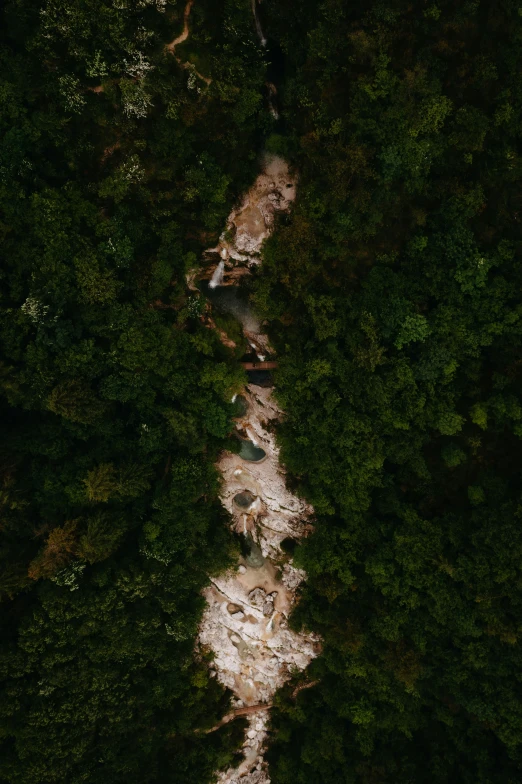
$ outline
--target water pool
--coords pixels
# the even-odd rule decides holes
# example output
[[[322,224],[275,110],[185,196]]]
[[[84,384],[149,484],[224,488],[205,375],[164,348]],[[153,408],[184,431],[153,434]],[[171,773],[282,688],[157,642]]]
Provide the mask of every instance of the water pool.
[[[234,496],[233,501],[236,506],[242,511],[247,511],[254,502],[256,500],[256,496],[248,490],[244,490]]]
[[[259,462],[266,458],[266,453],[263,449],[259,447],[254,445],[251,440],[245,440],[241,439],[241,445],[239,453],[239,456],[246,461],[251,462]]]

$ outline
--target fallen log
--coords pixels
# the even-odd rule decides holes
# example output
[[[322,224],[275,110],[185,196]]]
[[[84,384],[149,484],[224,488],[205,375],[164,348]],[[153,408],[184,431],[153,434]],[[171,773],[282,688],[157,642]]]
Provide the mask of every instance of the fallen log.
[[[226,724],[238,717],[252,714],[271,709],[271,703],[264,703],[251,706],[236,708],[222,718],[219,723],[215,725],[211,728],[205,731],[206,735],[217,730]]]
[[[278,365],[277,361],[261,361],[257,362],[240,362],[244,369],[249,370],[264,370],[275,369]]]

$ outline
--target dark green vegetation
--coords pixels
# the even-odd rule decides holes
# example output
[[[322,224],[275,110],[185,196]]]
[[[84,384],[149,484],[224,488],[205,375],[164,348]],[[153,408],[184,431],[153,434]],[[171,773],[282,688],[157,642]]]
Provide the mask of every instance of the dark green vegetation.
[[[227,697],[193,656],[194,636],[204,603],[199,594],[209,573],[221,571],[233,554],[217,493],[218,479],[212,464],[231,427],[231,396],[241,388],[245,376],[213,332],[201,324],[199,299],[186,290],[184,275],[218,233],[233,202],[256,172],[256,150],[264,123],[271,122],[262,102],[265,68],[251,22],[250,0],[198,1],[191,20],[193,42],[205,47],[204,68],[213,80],[210,86],[180,67],[163,46],[182,30],[182,3],[93,0],[9,0],[0,11],[0,175],[2,258],[0,274],[1,443],[0,448],[0,781],[25,784],[185,782],[203,784],[217,767],[227,763],[242,731],[236,724],[206,737],[193,730],[211,726],[227,707]]]
[[[319,683],[292,696],[295,684],[278,696],[271,760],[273,784],[518,784],[521,777],[522,352],[520,233],[521,12],[515,2],[262,0],[263,25],[284,52],[283,124],[267,145],[290,156],[300,171],[300,201],[268,246],[255,292],[260,312],[269,318],[280,364],[276,379],[287,420],[280,432],[284,461],[317,512],[316,532],[295,553],[310,576],[294,620],[321,632],[326,648],[305,677]],[[0,447],[0,782],[8,784],[150,783],[205,784],[231,757],[242,728],[232,724],[208,736],[194,731],[214,725],[228,699],[192,655],[204,581],[231,561],[232,547],[217,497],[218,480],[212,465],[238,411],[228,402],[244,381],[231,355],[202,323],[200,300],[186,289],[184,275],[214,241],[232,202],[256,173],[256,153],[272,125],[262,101],[266,72],[252,23],[251,0],[195,0],[190,37],[176,52],[213,83],[180,66],[163,46],[182,31],[183,4],[150,0],[7,0],[0,16],[1,178],[0,360],[2,435]],[[252,541],[247,557],[259,558]]]
[[[287,58],[282,102],[288,138],[272,137],[271,146],[286,149],[300,170],[300,199],[293,216],[269,244],[257,290],[258,305],[272,321],[273,339],[280,363],[275,385],[288,419],[280,433],[284,459],[318,514],[316,532],[295,554],[310,576],[295,618],[323,634],[325,654],[310,667],[307,679],[321,682],[290,699],[292,688],[280,695],[271,755],[273,784],[365,784],[441,782],[514,784],[522,779],[522,593],[522,374],[521,161],[520,157],[522,20],[518,2],[408,2],[265,1],[266,35],[280,41]]]

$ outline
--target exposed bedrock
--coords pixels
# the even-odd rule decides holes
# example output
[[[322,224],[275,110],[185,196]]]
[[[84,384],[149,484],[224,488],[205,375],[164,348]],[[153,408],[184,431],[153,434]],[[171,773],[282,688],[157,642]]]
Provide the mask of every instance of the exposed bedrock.
[[[219,261],[223,262],[224,274],[221,285],[234,285],[241,276],[245,274],[250,266],[261,263],[261,251],[263,243],[272,232],[276,213],[287,211],[295,199],[296,193],[296,177],[290,173],[287,162],[280,157],[266,154],[262,160],[262,172],[237,208],[232,211],[217,246],[206,251],[207,257],[214,257],[217,265]]]
[[[273,431],[282,414],[272,396],[272,388],[250,384],[240,397],[235,427],[241,446],[239,454],[223,453],[218,464],[223,480],[221,498],[241,542],[241,558],[236,568],[214,579],[204,593],[207,603],[199,634],[199,645],[214,652],[213,669],[218,680],[235,694],[235,710],[248,712],[249,722],[243,748],[244,758],[239,767],[222,773],[218,779],[223,784],[270,784],[263,756],[267,737],[268,708],[275,692],[289,679],[295,670],[303,670],[320,651],[320,641],[315,635],[295,632],[288,627],[288,617],[295,602],[297,587],[306,575],[294,566],[281,547],[282,541],[301,539],[310,529],[311,507],[288,490]],[[290,177],[287,163],[279,158],[265,157],[262,172],[238,209],[233,211],[217,248],[212,249],[216,262],[205,274],[217,291],[238,281],[232,272],[238,267],[248,274],[250,265],[260,263],[262,243],[271,232],[276,211],[289,208],[295,196],[295,180]],[[252,314],[246,312],[242,321],[248,341],[259,351],[270,352],[268,341]]]

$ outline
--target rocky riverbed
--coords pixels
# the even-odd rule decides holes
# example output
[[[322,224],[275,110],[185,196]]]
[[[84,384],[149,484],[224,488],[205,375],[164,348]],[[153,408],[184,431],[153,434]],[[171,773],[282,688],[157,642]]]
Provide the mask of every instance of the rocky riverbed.
[[[218,464],[223,477],[222,500],[242,541],[243,554],[236,568],[214,580],[205,592],[207,607],[200,627],[199,644],[214,653],[213,669],[218,680],[235,694],[235,708],[251,708],[244,746],[244,759],[239,767],[222,773],[218,779],[222,784],[270,784],[263,755],[267,737],[268,707],[276,690],[282,686],[295,670],[303,670],[320,649],[320,640],[312,634],[297,634],[288,628],[288,617],[296,598],[296,590],[305,573],[296,569],[281,547],[283,540],[302,538],[310,528],[311,508],[288,490],[273,433],[274,426],[282,415],[273,398],[271,387],[250,383],[242,396],[242,412],[235,422],[238,437],[250,442],[251,450],[240,450],[243,456],[224,452]],[[296,182],[284,159],[268,155],[262,162],[262,171],[238,208],[232,212],[218,246],[209,250],[206,255],[216,260],[205,273],[216,286],[237,285],[241,277],[262,260],[262,245],[273,229],[276,211],[289,209],[295,197]],[[259,327],[256,331],[244,330],[249,342],[258,351],[269,352],[268,340]]]

